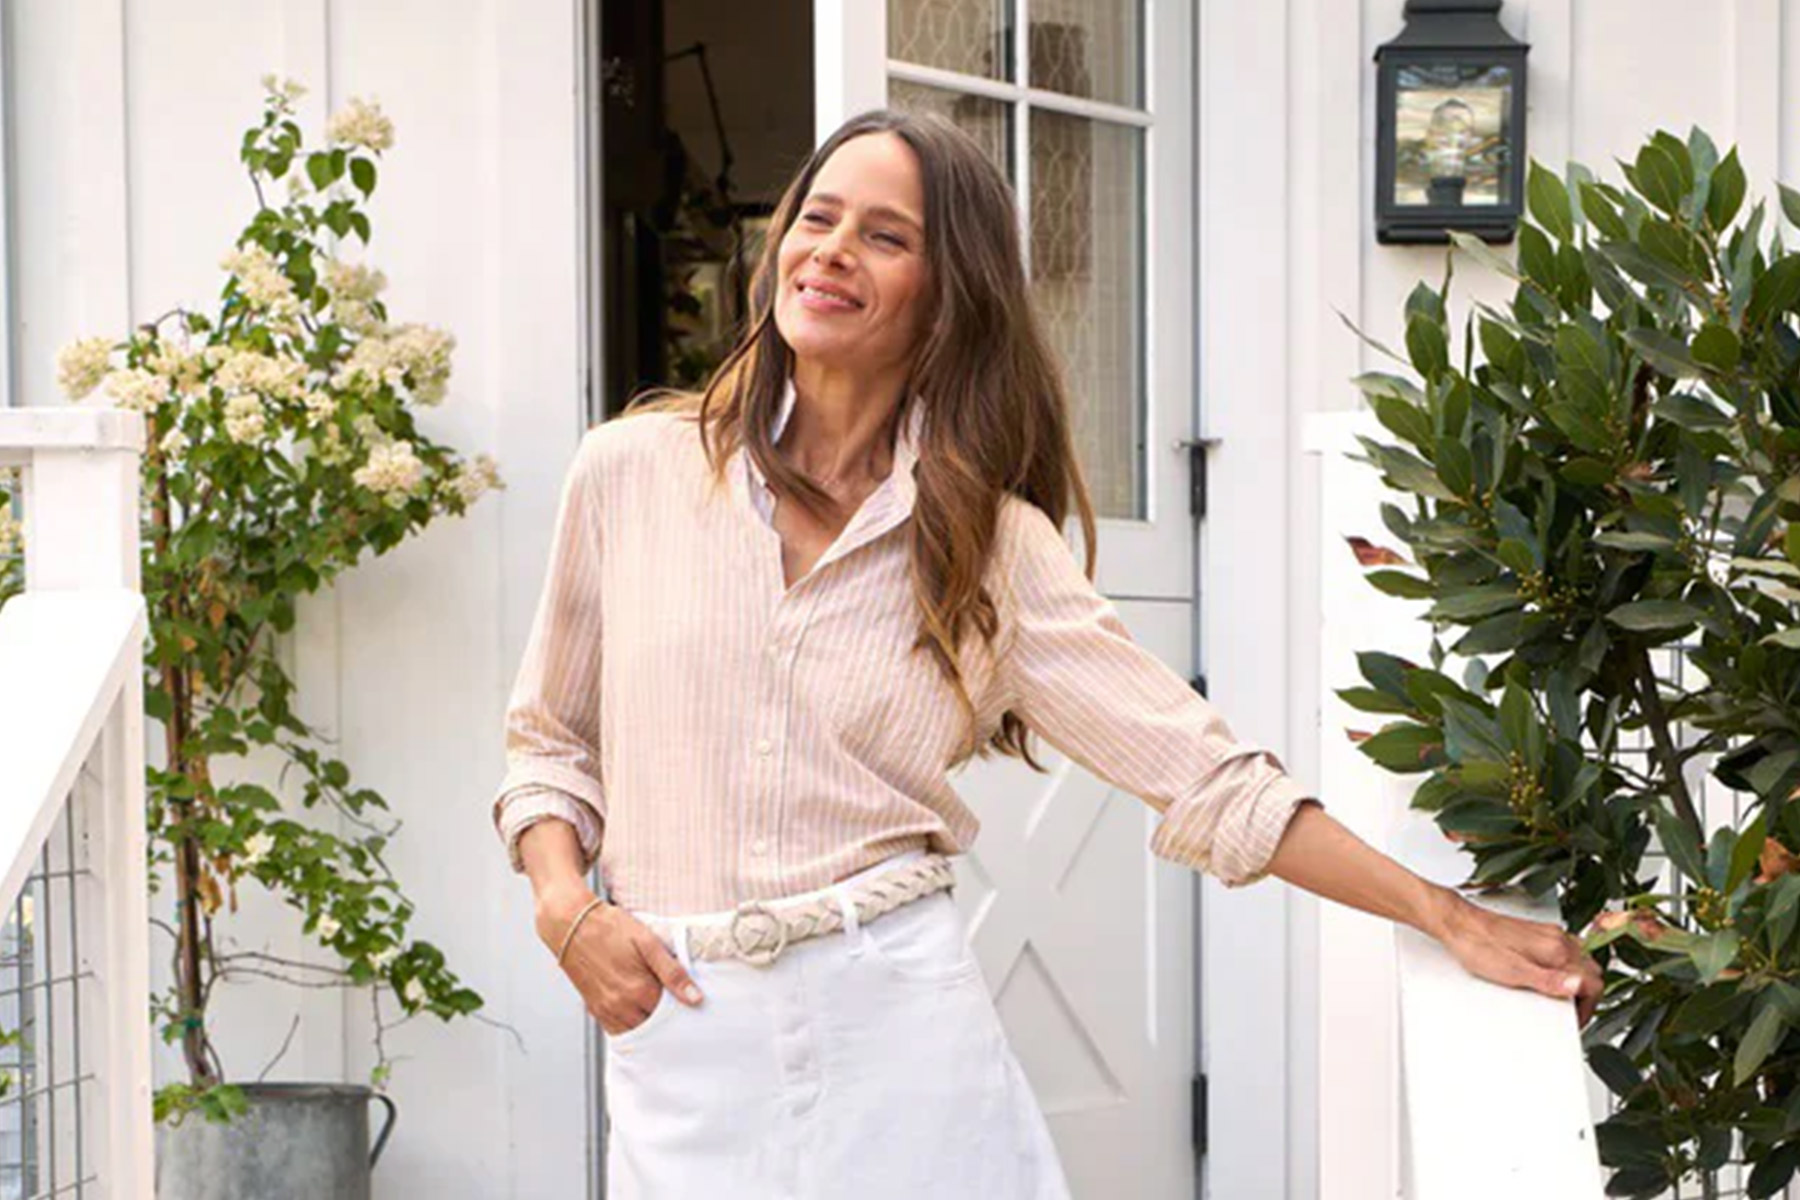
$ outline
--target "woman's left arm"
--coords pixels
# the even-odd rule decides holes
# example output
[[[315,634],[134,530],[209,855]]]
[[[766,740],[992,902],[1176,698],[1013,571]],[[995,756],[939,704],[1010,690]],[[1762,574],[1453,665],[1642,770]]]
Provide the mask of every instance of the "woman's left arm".
[[[1467,970],[1483,979],[1560,998],[1577,998],[1579,1024],[1589,1022],[1603,992],[1602,971],[1574,936],[1558,926],[1499,914],[1469,901],[1451,889],[1424,879],[1370,846],[1317,805],[1308,802],[1296,809],[1269,864],[1269,873],[1307,891],[1351,907],[1409,925],[1440,941]]]

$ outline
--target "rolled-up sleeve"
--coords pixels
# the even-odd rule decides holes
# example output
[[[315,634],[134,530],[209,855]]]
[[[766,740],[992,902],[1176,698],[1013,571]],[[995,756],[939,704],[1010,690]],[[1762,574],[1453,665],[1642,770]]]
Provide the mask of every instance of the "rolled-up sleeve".
[[[597,856],[606,812],[600,753],[600,695],[602,642],[600,469],[598,431],[590,431],[583,439],[563,483],[543,585],[532,626],[504,716],[504,746],[507,770],[493,801],[493,820],[515,872],[524,869],[517,855],[517,837],[534,819],[569,815],[566,806],[545,802],[546,792],[585,806],[591,820],[575,820],[587,868]]]
[[[1002,506],[995,560],[1007,624],[996,674],[1009,708],[1065,755],[1102,780],[1147,802],[1162,816],[1149,845],[1158,857],[1214,876],[1230,888],[1262,880],[1289,821],[1300,804],[1319,800],[1289,777],[1273,753],[1235,738],[1219,711],[1168,666],[1132,639],[1112,602],[1093,587],[1061,532],[1039,507],[1010,496]]]

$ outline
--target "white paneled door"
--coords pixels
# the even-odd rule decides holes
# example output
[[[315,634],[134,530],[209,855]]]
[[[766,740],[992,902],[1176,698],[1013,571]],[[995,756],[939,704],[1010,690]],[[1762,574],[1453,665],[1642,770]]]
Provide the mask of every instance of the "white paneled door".
[[[1194,419],[1192,4],[1135,0],[819,0],[815,7],[818,136],[854,112],[879,105],[943,112],[973,134],[1016,186],[1035,299],[1070,376],[1078,444],[1101,523],[1099,582],[1137,638],[1185,676],[1193,663],[1195,544],[1186,447]],[[1197,1194],[1191,1101],[1197,1024],[1195,878],[1149,855],[1154,813],[1136,797],[1115,791],[1044,745],[1048,776],[1009,762],[973,765],[957,782],[984,822],[956,889],[1007,1028],[1054,1129],[1076,1196],[1184,1200]]]

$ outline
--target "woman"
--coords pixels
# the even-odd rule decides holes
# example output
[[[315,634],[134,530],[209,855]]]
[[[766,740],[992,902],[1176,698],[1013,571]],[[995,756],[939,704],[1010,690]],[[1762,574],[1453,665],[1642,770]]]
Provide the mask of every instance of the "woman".
[[[544,592],[506,719],[508,771],[495,802],[500,832],[535,888],[538,930],[606,1034],[611,1197],[1042,1198],[1069,1194],[1043,1119],[1005,1038],[949,892],[949,856],[969,848],[977,825],[946,776],[976,754],[1027,754],[1028,729],[1163,814],[1150,846],[1160,856],[1241,886],[1268,875],[1431,932],[1481,976],[1577,999],[1584,1023],[1600,993],[1599,970],[1562,929],[1492,914],[1407,872],[1348,833],[1265,752],[1236,741],[1216,711],[1132,639],[1092,582],[1093,517],[1071,447],[1066,395],[1029,304],[1010,190],[972,141],[947,121],[876,112],[848,121],[806,163],[780,203],[755,283],[750,331],[701,396],[665,399],[588,432],[565,482]],[[1060,531],[1072,501],[1091,549],[1079,568]],[[610,905],[582,882],[598,858]]]

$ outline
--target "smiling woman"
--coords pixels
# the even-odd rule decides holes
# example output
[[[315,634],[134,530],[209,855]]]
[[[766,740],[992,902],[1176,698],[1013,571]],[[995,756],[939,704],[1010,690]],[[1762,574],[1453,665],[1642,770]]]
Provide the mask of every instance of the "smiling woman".
[[[1265,749],[1238,741],[1219,712],[1131,635],[1093,581],[1094,514],[1072,446],[1065,387],[1028,296],[1012,192],[971,137],[941,118],[874,111],[847,122],[816,151],[784,194],[753,284],[752,322],[702,394],[661,396],[588,433],[565,482],[545,588],[507,715],[508,772],[495,802],[499,828],[537,892],[538,932],[607,1034],[608,1196],[834,1197],[1059,1200],[1070,1193],[1044,1117],[1004,1032],[957,906],[943,901],[980,826],[948,777],[973,755],[1031,756],[1030,733],[1162,816],[1148,846],[1156,856],[1242,887],[1281,868],[1285,877],[1370,910],[1448,931],[1458,901],[1353,840]],[[1072,509],[1081,518],[1089,561],[1078,565],[1061,530]],[[610,906],[580,881],[597,855]]]

